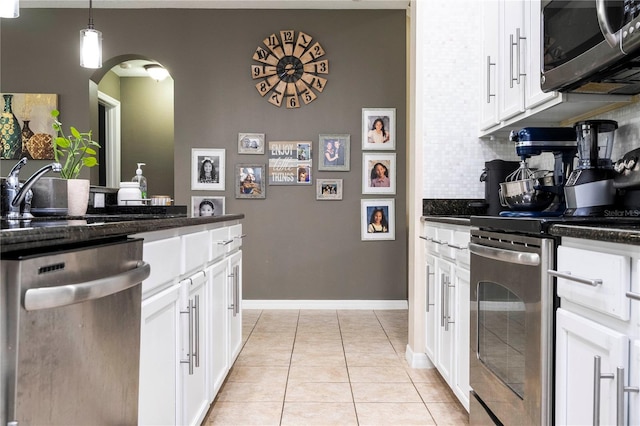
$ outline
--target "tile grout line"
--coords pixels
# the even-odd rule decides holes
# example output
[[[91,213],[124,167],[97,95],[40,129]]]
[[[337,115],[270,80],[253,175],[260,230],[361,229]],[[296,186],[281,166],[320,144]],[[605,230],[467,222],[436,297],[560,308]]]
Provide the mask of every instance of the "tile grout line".
[[[294,337],[291,348],[291,353],[289,359],[289,363],[285,385],[285,391],[283,397],[280,419],[279,425],[282,425],[283,418],[286,398],[289,382],[290,373],[291,369],[293,354],[297,337],[298,330],[300,318],[300,309],[298,312]]]
[[[347,376],[349,383],[350,390],[354,412],[356,417],[356,425],[359,425],[358,411],[356,406],[352,383],[350,375],[349,367],[348,362],[346,356],[346,350],[345,350],[340,317],[338,310],[336,310],[336,315],[338,322],[338,328],[340,336],[341,343]]]

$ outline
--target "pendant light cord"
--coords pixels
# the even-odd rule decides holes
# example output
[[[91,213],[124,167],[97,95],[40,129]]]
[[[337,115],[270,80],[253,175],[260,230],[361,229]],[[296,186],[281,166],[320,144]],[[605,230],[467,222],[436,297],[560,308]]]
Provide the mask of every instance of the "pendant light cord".
[[[92,14],[92,0],[89,0],[89,6],[90,4],[89,11],[89,19],[88,28],[90,29],[94,29],[93,19]]]

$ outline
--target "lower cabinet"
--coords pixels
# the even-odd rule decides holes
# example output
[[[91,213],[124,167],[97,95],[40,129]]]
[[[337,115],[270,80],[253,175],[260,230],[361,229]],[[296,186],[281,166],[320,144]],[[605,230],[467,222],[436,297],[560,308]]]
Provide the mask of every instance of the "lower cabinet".
[[[143,257],[153,268],[175,272],[176,268],[166,266],[181,258],[178,276],[157,277],[146,295],[143,290],[141,333],[139,402],[138,425],[200,425],[242,347],[242,276],[241,225],[235,225],[234,231],[240,236],[229,237],[230,226],[225,232],[219,227],[213,230],[191,229],[178,237],[161,232],[140,235],[151,248],[146,254],[143,248]],[[226,242],[230,239],[239,241],[234,248]],[[171,241],[171,251],[158,249],[169,247],[165,241]],[[230,247],[228,251],[220,252],[220,246]],[[183,256],[177,256],[176,250],[180,250]]]

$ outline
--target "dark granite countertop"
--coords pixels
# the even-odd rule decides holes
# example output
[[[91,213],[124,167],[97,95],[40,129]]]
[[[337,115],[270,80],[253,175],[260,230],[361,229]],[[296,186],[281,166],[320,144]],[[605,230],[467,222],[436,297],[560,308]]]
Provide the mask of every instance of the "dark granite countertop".
[[[556,236],[578,238],[601,241],[635,245],[640,245],[640,225],[623,223],[619,224],[580,225],[555,224],[549,228],[550,234]]]
[[[200,225],[242,219],[245,214],[231,214],[209,217],[187,217],[183,215],[159,215],[121,214],[119,215],[88,215],[77,218],[35,218],[29,222],[22,221],[10,223],[3,219],[0,234],[0,253],[5,253],[80,243],[84,243],[96,240],[115,238],[140,233],[180,227]]]
[[[449,224],[466,226],[470,226],[470,216],[438,216],[431,215],[427,216],[422,216],[421,219],[422,222],[433,222]]]

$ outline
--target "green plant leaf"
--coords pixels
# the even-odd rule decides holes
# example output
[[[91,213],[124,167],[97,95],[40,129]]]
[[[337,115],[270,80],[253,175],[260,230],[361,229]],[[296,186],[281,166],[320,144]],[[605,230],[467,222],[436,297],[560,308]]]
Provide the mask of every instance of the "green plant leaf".
[[[70,146],[70,142],[69,140],[64,138],[65,137],[56,137],[55,140],[56,145],[63,148],[67,148]]]
[[[74,138],[79,139],[83,138],[82,137],[80,133],[75,127],[71,126],[70,128],[71,134],[72,134]]]
[[[98,163],[95,157],[84,157],[82,161],[84,165],[88,167],[92,167],[98,164]]]

